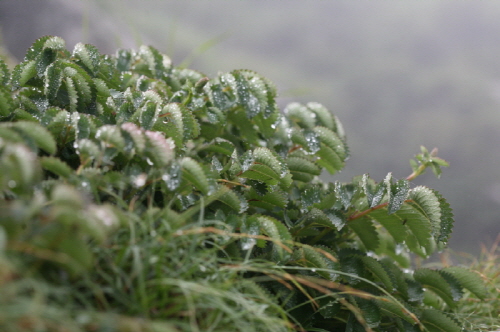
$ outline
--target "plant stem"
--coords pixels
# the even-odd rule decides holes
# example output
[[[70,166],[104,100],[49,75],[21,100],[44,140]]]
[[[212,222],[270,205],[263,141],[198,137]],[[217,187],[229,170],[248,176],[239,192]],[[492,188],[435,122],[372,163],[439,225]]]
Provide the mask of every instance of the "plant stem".
[[[421,164],[415,171],[408,176],[407,175],[406,180],[411,181],[415,179],[417,177],[424,172],[427,167],[427,165],[425,164]]]
[[[366,210],[356,213],[352,215],[347,218],[347,221],[351,221],[362,217],[366,215],[375,210],[383,208],[387,206],[388,204],[388,202],[386,202],[370,208]]]

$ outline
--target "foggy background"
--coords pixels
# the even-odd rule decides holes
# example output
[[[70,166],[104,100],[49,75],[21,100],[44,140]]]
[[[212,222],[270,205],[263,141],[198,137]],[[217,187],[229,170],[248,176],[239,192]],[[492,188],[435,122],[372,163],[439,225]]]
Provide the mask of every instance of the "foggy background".
[[[449,247],[455,250],[479,253],[481,243],[491,244],[500,231],[500,5],[498,1],[406,0],[353,1],[203,0],[0,0],[0,45],[19,62],[35,39],[48,34],[64,37],[70,51],[77,42],[93,43],[103,53],[114,53],[117,48],[137,48],[142,44],[149,44],[171,57],[176,65],[183,64],[211,76],[221,71],[244,68],[255,70],[277,84],[282,107],[291,101],[319,101],[340,118],[345,128],[351,153],[345,170],[330,179],[348,181],[353,176],[369,172],[375,180],[381,181],[389,171],[398,179],[412,173],[408,161],[419,152],[419,145],[439,149],[439,156],[451,163],[438,181],[430,171],[414,181],[414,185],[424,184],[440,191],[454,209],[456,220]]]

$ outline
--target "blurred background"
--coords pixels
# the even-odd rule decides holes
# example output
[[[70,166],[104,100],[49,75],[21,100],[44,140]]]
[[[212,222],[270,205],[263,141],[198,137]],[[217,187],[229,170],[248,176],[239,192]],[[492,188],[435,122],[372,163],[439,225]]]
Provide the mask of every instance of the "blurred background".
[[[142,44],[149,44],[171,57],[176,65],[185,65],[211,76],[223,71],[245,68],[254,70],[274,81],[280,93],[279,103],[282,108],[290,101],[316,101],[322,103],[340,118],[346,130],[351,156],[344,171],[328,179],[347,181],[353,176],[369,172],[374,179],[381,181],[389,171],[398,179],[411,174],[409,159],[419,152],[420,145],[439,148],[439,155],[452,164],[437,181],[431,172],[416,179],[414,185],[428,185],[440,191],[453,207],[457,219],[450,243],[451,249],[478,254],[481,244],[490,245],[500,233],[500,35],[500,1],[452,0],[329,1],[229,0],[0,0],[0,51],[10,59],[12,65],[21,60],[34,40],[44,35],[57,35],[65,38],[69,51],[78,42],[93,43],[103,53],[114,53],[117,48],[136,48]]]

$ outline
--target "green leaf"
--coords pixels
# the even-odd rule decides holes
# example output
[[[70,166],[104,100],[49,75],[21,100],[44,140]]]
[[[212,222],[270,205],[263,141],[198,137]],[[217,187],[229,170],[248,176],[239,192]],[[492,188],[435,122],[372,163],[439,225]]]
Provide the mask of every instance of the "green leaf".
[[[60,159],[55,157],[42,157],[40,160],[41,164],[44,169],[49,171],[63,178],[68,179],[74,174],[74,172],[69,165]]]
[[[390,292],[395,288],[388,273],[383,266],[379,261],[372,257],[364,256],[360,258],[364,262],[365,267],[375,278],[377,280],[383,284],[386,289]]]
[[[372,211],[368,214],[369,217],[374,219],[382,225],[391,235],[397,243],[403,243],[405,240],[409,248],[414,252],[420,252],[423,256],[427,256],[432,253],[435,248],[434,242],[432,236],[432,230],[431,221],[426,217],[428,216],[422,214],[420,209],[410,202],[401,206],[401,208],[395,213],[388,215],[386,208],[377,209]],[[422,247],[424,251],[421,250]]]
[[[37,123],[25,121],[20,121],[11,124],[11,127],[21,130],[23,134],[33,139],[38,147],[50,154],[55,154],[56,150],[56,142],[50,132],[44,127]]]
[[[421,283],[425,287],[433,292],[443,299],[450,307],[455,307],[456,305],[453,298],[452,290],[450,285],[442,275],[437,271],[424,268],[419,269],[415,270],[414,275],[415,280]]]
[[[162,133],[158,132],[150,131],[145,131],[146,143],[146,156],[158,167],[164,166],[168,164],[175,156],[175,144],[171,138],[165,139]]]
[[[288,157],[286,161],[291,174],[294,180],[305,182],[309,182],[316,176],[320,175],[321,171],[319,167],[316,164],[305,158],[297,157]]]
[[[413,212],[408,209],[404,207],[397,213],[388,215],[386,209],[378,209],[373,211],[369,213],[369,217],[374,219],[384,227],[399,244],[405,241],[407,237],[408,231],[407,227],[404,222],[406,216]],[[405,211],[408,214],[404,214]]]
[[[74,275],[78,275],[86,270],[91,266],[93,261],[93,257],[87,246],[86,240],[81,238],[76,237],[60,236],[60,239],[57,245],[57,249],[69,257],[70,259],[65,265],[68,270]]]
[[[345,330],[345,332],[365,332],[367,331],[364,327],[358,320],[358,319],[354,313],[352,312],[350,312],[348,318]]]
[[[137,110],[138,113],[139,123],[142,128],[148,130],[152,129],[153,126],[156,122],[158,118],[159,112],[159,110],[156,103],[149,101],[147,101],[142,107]]]
[[[424,291],[421,284],[411,279],[405,277],[405,281],[407,285],[407,300],[411,302],[416,302],[421,303],[424,298]]]
[[[183,144],[184,140],[184,129],[183,116],[179,104],[175,103],[170,103],[164,106],[161,113],[168,115],[164,118],[171,122],[175,128],[176,132],[172,136],[177,138],[176,144]]]
[[[318,311],[322,316],[324,318],[334,318],[340,310],[341,308],[341,303],[336,300],[329,298],[322,298],[317,301],[319,302],[321,306]],[[310,329],[310,331],[326,332],[330,332],[329,331],[321,329],[313,330]]]
[[[338,182],[335,182],[333,186],[334,192],[338,201],[342,204],[341,206],[345,209],[351,208],[353,195],[356,188],[356,186],[352,184],[344,184],[337,181]]]
[[[235,211],[239,213],[244,213],[248,208],[248,203],[245,198],[240,195],[232,190],[229,190],[223,195],[218,198],[218,200],[230,207]]]
[[[181,107],[181,111],[183,116],[184,134],[184,140],[193,139],[199,136],[201,132],[200,127],[198,121],[192,112],[192,111],[185,107]]]
[[[240,230],[241,233],[250,235],[254,236],[255,235],[260,235],[260,226],[257,218],[254,216],[251,218],[243,218]],[[253,237],[243,237],[240,242],[241,248],[243,250],[251,250],[256,245],[262,248],[265,246],[265,241],[261,239],[257,239]]]
[[[72,56],[77,59],[77,63],[85,69],[90,75],[94,76],[98,73],[100,60],[101,55],[98,50],[95,46],[89,44],[77,43],[74,48]]]
[[[454,321],[443,312],[431,309],[424,309],[420,315],[419,318],[421,322],[426,328],[430,332],[461,332],[462,330]]]
[[[176,138],[176,143],[183,145],[186,140],[194,138],[200,135],[200,127],[198,122],[190,111],[186,108],[176,103],[169,103],[163,107],[161,114],[162,118],[171,123],[175,128],[175,132],[170,135]]]
[[[347,156],[344,142],[340,139],[338,135],[331,130],[325,127],[318,126],[313,129],[318,135],[320,139],[321,143],[327,146],[335,152],[338,156],[340,160],[344,161]]]
[[[272,210],[275,206],[285,208],[288,202],[288,195],[279,189],[275,189],[268,192],[264,195],[259,195],[256,190],[253,188],[246,193],[246,198],[251,206],[255,206],[263,208],[268,210]]]
[[[211,123],[216,124],[222,124],[226,121],[226,117],[224,113],[219,109],[216,107],[208,107],[206,111],[208,121]]]
[[[355,303],[356,301],[357,306],[361,311],[362,315],[366,322],[368,326],[373,328],[378,327],[381,321],[381,314],[379,306],[374,301],[361,298],[357,297],[359,298],[355,298]]]
[[[221,138],[216,138],[211,142],[207,145],[203,147],[203,150],[210,152],[213,152],[218,154],[222,154],[226,156],[231,156],[235,150],[235,148],[234,144],[229,141],[226,140]]]
[[[328,109],[327,109],[322,105],[316,102],[310,102],[306,105],[309,110],[310,110],[316,114],[316,123],[317,125],[325,127],[335,132],[337,128],[336,127],[336,122],[334,117]]]
[[[62,83],[63,75],[60,61],[56,61],[47,67],[44,74],[44,92],[48,99],[53,103],[57,103],[57,95]]]
[[[67,76],[63,82],[63,86],[65,87],[67,94],[68,99],[67,102],[69,105],[69,109],[72,113],[77,111],[78,103],[78,99],[79,99],[77,90],[74,83],[73,79]]]
[[[285,225],[284,225],[279,221],[271,217],[267,216],[258,215],[256,216],[252,216],[248,219],[256,218],[260,228],[263,234],[265,234],[274,240],[279,241],[281,244],[274,243],[273,246],[274,250],[277,254],[278,261],[284,261],[288,260],[289,256],[288,252],[284,249],[282,245],[289,247],[289,243],[292,239],[291,235]]]
[[[377,249],[380,245],[379,236],[374,225],[373,226],[373,221],[367,218],[359,218],[361,219],[351,220],[347,224],[356,234],[367,250],[371,250],[373,251]]]
[[[125,146],[126,150],[129,147],[134,150],[135,153],[142,154],[146,147],[146,140],[145,135],[143,130],[135,124],[130,122],[121,124],[122,134],[125,140]]]
[[[254,119],[248,119],[246,115],[244,110],[240,107],[233,110],[227,114],[228,118],[228,123],[232,124],[231,128],[234,128],[229,135],[224,135],[225,138],[230,139],[233,143],[238,144],[243,144],[246,146],[259,146],[259,142],[263,135],[259,135],[259,131],[255,130],[254,123]]]
[[[307,210],[312,206],[315,204],[320,203],[322,199],[322,188],[318,185],[313,185],[305,188],[304,188],[300,198],[301,205],[303,209],[303,210]]]
[[[313,129],[316,124],[316,114],[311,110],[299,103],[294,102],[287,105],[284,111],[288,119],[295,123],[302,128],[306,128]]]
[[[132,51],[123,49],[118,49],[115,56],[116,60],[116,68],[120,71],[129,71],[133,60],[133,56]]]
[[[386,182],[381,182],[377,184],[367,175],[369,174],[364,174],[362,178],[362,182],[361,184],[367,199],[368,204],[370,208],[374,207],[380,204],[386,193]]]
[[[245,110],[246,114],[249,119],[253,118],[263,110],[262,106],[258,98],[254,92],[251,88],[248,81],[240,71],[234,71],[230,73],[233,75],[235,84],[235,91],[238,97],[238,100]]]
[[[74,128],[75,128],[75,139],[85,139],[90,137],[94,137],[96,132],[96,125],[93,120],[89,115],[85,114],[77,113],[73,113],[71,116]]]
[[[269,119],[272,121],[276,120],[275,116],[279,114],[275,98],[276,98],[276,89],[272,82],[257,73],[253,71],[247,70],[239,70],[246,78],[249,84],[249,86],[252,92],[257,98],[261,106],[261,111],[260,113],[264,119]],[[261,125],[258,127],[262,129]]]
[[[111,92],[106,81],[103,80],[99,78],[94,78],[93,81],[94,87],[95,85],[97,95],[98,97],[107,98],[111,96]]]
[[[230,91],[225,90],[222,84],[216,83],[212,81],[205,86],[205,90],[208,90],[208,94],[211,104],[215,107],[223,111],[230,109],[234,104],[234,97],[228,93]],[[222,80],[222,77],[218,78]]]
[[[162,54],[152,46],[140,46],[138,54],[142,61],[135,64],[135,70],[145,73],[149,76],[153,78],[157,78],[161,79],[167,76],[171,69],[171,60],[167,56]]]
[[[100,127],[97,131],[96,135],[96,139],[106,144],[107,147],[112,147],[121,150],[125,147],[125,142],[119,127],[114,125],[107,125]]]
[[[180,186],[182,177],[182,170],[180,164],[176,162],[174,162],[167,168],[167,172],[162,175],[162,180],[164,180],[168,190],[173,191],[174,191]]]
[[[37,58],[43,50],[43,49],[51,46],[53,47],[55,46],[62,50],[64,49],[64,42],[61,38],[52,36],[43,36],[36,40],[27,51],[25,58],[27,60],[33,60]],[[48,41],[52,41],[52,43],[48,43]]]
[[[196,161],[189,157],[185,157],[180,162],[182,169],[182,177],[194,185],[195,189],[196,188],[204,194],[208,194],[211,190],[211,182],[205,173],[203,169]]]
[[[295,262],[296,265],[312,268],[312,272],[314,272],[318,274],[325,279],[330,280],[332,276],[329,271],[314,270],[319,269],[327,270],[331,268],[325,256],[313,247],[309,245],[304,244],[294,250],[291,260]]]
[[[30,59],[30,56],[28,55],[32,49],[41,46],[41,50],[36,54],[35,58],[37,71],[40,76],[44,73],[46,68],[59,57],[64,58],[68,56],[69,54],[65,46],[65,42],[62,38],[55,36],[50,36],[44,40],[43,37],[38,40],[33,44],[32,48],[28,50],[28,54],[26,55],[26,59]],[[43,47],[42,44],[42,40],[43,42]]]
[[[12,89],[14,90],[26,85],[28,81],[29,81],[37,75],[36,64],[35,60],[25,61],[15,66],[12,75]]]
[[[409,285],[408,278],[403,272],[400,265],[393,259],[389,257],[385,257],[379,261],[383,266],[388,273],[391,279],[392,283],[395,287],[397,291],[402,297],[406,301],[410,301],[412,297],[410,294],[410,288],[416,285],[420,286],[421,291],[422,289],[421,285],[414,281],[413,280],[413,284]]]
[[[19,108],[16,108],[13,112],[12,114],[13,118],[12,116],[13,121],[22,121],[37,122],[40,120],[30,113],[29,113],[23,109]]]
[[[344,227],[347,222],[346,216],[342,213],[334,209],[328,209],[324,211],[324,212],[328,218],[331,222],[336,228],[339,231]]]
[[[450,236],[453,229],[454,217],[452,210],[449,203],[437,192],[435,190],[434,193],[438,199],[440,205],[441,211],[441,218],[439,234],[436,240],[445,244],[446,244]]]
[[[272,169],[265,165],[259,164],[253,164],[249,169],[241,174],[240,177],[245,178],[251,179],[259,181],[264,182],[269,185],[274,185],[278,184],[279,180],[279,175],[275,173]]]
[[[408,199],[412,201],[409,204],[419,211],[428,219],[432,229],[433,235],[438,235],[440,231],[441,215],[441,210],[439,200],[434,191],[426,187],[422,186],[417,186],[411,190]]]
[[[10,79],[10,74],[7,66],[4,61],[0,58],[0,86],[6,86]]]
[[[458,301],[462,298],[463,294],[463,287],[459,282],[454,276],[454,275],[442,270],[438,270],[438,271],[441,275],[448,283],[450,287],[453,300]]]
[[[95,96],[94,82],[86,71],[76,64],[66,61],[61,61],[61,67],[64,78],[63,79],[68,94],[70,107],[71,110],[78,110],[83,113],[88,113],[89,111],[87,106],[91,103]]]
[[[400,320],[396,320],[396,324],[398,325],[399,331],[410,332],[420,332],[422,331],[419,325],[417,324],[413,324],[406,322],[408,321]]]
[[[7,116],[9,115],[14,111],[15,107],[13,99],[11,93],[8,88],[4,86],[0,86],[0,116]]]
[[[391,316],[397,317],[402,319],[409,323],[416,323],[409,314],[407,309],[400,303],[394,302],[394,299],[383,296],[378,300],[376,301],[382,313]]]
[[[349,284],[354,285],[358,284],[360,282],[360,278],[364,277],[366,272],[364,264],[362,260],[364,253],[359,250],[351,248],[344,248],[339,251],[338,254],[341,269],[344,273],[348,273],[349,275],[344,277]]]
[[[310,227],[325,227],[330,229],[334,229],[341,230],[346,221],[337,211],[323,211],[313,207],[303,218],[302,222],[294,226],[292,230],[296,236],[301,236],[302,232],[306,231]]]
[[[316,133],[309,129],[304,129],[294,127],[286,130],[289,132],[289,137],[292,142],[300,146],[309,152],[317,152],[320,148],[320,143]],[[309,134],[306,140],[305,133]]]
[[[78,155],[79,155],[81,164],[82,166],[86,166],[87,164],[95,159],[100,159],[101,151],[97,144],[91,140],[87,139],[76,140],[74,146]]]
[[[281,121],[281,114],[277,110],[266,118],[264,113],[260,113],[251,120],[257,127],[261,134],[265,139],[269,139],[275,136],[276,132],[276,127]]]
[[[400,267],[405,268],[409,268],[411,265],[410,256],[410,252],[407,247],[403,244],[396,244],[395,239],[386,232],[378,231],[378,238],[380,242],[379,247],[374,251],[380,256],[387,256],[397,262]]]
[[[449,266],[441,270],[452,275],[460,284],[464,288],[468,290],[480,299],[485,299],[488,294],[484,282],[478,273],[462,267],[456,266]]]
[[[408,197],[409,189],[409,183],[406,179],[402,179],[393,184],[390,185],[390,192],[391,190],[390,198],[388,206],[388,213],[391,214],[399,210],[402,205]]]
[[[321,148],[316,154],[319,158],[317,161],[318,164],[326,169],[332,174],[333,174],[342,169],[344,165],[344,161],[346,157],[346,150],[343,142],[334,132],[329,129],[325,127],[315,127],[314,131],[318,136],[321,143]]]
[[[8,144],[3,143],[3,140],[0,140],[0,168],[3,172],[0,172],[0,185],[4,191],[6,189],[18,193],[25,193],[32,190],[34,184],[40,177],[40,168],[35,154],[23,144]]]

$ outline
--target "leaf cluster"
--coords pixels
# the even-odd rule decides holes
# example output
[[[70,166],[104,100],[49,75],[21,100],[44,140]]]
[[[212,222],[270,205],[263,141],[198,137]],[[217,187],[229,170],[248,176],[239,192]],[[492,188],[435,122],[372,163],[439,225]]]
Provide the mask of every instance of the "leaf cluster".
[[[459,266],[436,270],[411,268],[410,252],[425,258],[445,246],[453,227],[453,215],[449,203],[436,191],[423,186],[411,186],[410,181],[430,166],[437,175],[446,162],[423,149],[409,178],[397,180],[390,174],[378,183],[367,174],[353,179],[351,183],[324,183],[319,177],[324,170],[333,175],[342,169],[349,154],[342,125],[334,115],[319,103],[289,104],[281,113],[276,104],[276,87],[264,77],[250,70],[236,70],[210,78],[194,70],[174,67],[169,58],[152,47],[142,46],[138,51],[120,50],[113,56],[103,55],[92,45],[77,44],[72,52],[67,51],[62,38],[47,36],[36,41],[12,72],[0,61],[0,169],[0,244],[2,263],[7,267],[0,277],[0,291],[12,295],[0,304],[8,313],[0,323],[7,330],[50,330],[53,323],[71,330],[105,331],[109,325],[113,330],[212,331],[292,331],[461,331],[461,323],[450,314],[466,289],[479,298],[485,298],[485,290],[476,274]],[[42,299],[49,304],[38,312],[15,313],[16,306]],[[37,285],[24,284],[34,276]],[[63,317],[73,317],[76,323],[65,322]],[[132,317],[149,318],[144,324]],[[63,298],[72,300],[64,308]]]

